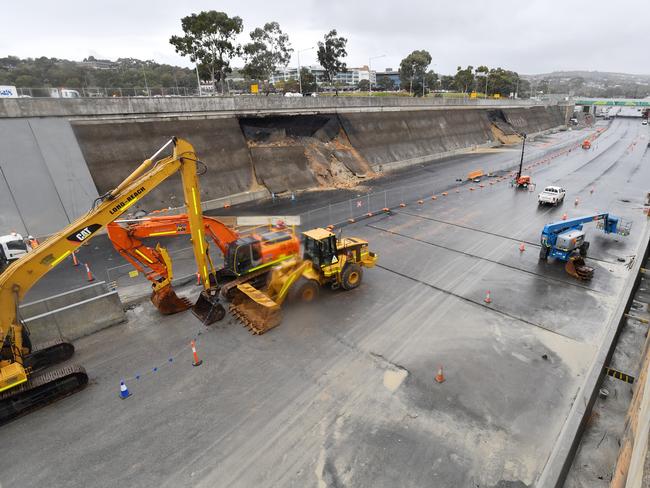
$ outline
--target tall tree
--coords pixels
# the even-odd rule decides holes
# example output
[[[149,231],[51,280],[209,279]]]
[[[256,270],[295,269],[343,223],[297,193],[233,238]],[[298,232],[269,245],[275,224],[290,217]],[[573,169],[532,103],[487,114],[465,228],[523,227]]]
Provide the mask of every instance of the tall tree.
[[[300,71],[301,83],[303,92],[308,93],[317,92],[317,82],[316,77],[311,71],[304,67]]]
[[[464,69],[460,66],[457,67],[457,72],[454,78],[454,82],[455,86],[458,91],[463,93],[467,93],[470,88],[472,88],[474,81],[473,67],[471,65]]]
[[[431,64],[432,58],[429,52],[425,50],[415,50],[402,60],[400,64],[400,76],[401,86],[410,90],[414,96],[422,96],[424,89],[427,67]]]
[[[475,68],[475,80],[476,84],[475,91],[479,92],[481,90],[485,91],[485,95],[487,98],[489,88],[488,84],[490,71],[488,67],[484,65]]]
[[[395,84],[394,80],[387,76],[381,76],[378,81],[377,84],[382,91],[390,91],[394,90],[395,86]]]
[[[443,90],[445,90],[450,91],[454,89],[454,77],[449,75],[442,75],[440,78],[441,83],[440,83],[442,91]]]
[[[318,42],[318,46],[317,57],[319,62],[324,69],[326,79],[330,84],[334,84],[337,97],[338,95],[338,86],[334,83],[336,76],[339,72],[347,72],[347,64],[340,59],[347,57],[346,47],[347,39],[338,36],[337,31],[334,29],[324,36],[324,42]]]
[[[199,62],[208,70],[213,88],[220,81],[222,94],[224,92],[224,83],[226,74],[231,71],[230,64],[230,59],[239,54],[240,48],[235,42],[235,38],[243,29],[243,21],[239,16],[229,17],[225,12],[212,11],[203,11],[198,14],[192,14],[181,19],[184,36],[171,36],[170,42],[182,56],[189,56],[192,62]]]
[[[266,82],[270,79],[274,72],[278,69],[285,69],[289,62],[293,51],[290,45],[288,35],[283,32],[277,22],[270,22],[265,24],[262,28],[257,28],[250,33],[251,42],[243,46],[243,52],[246,62],[243,72],[248,77]]]

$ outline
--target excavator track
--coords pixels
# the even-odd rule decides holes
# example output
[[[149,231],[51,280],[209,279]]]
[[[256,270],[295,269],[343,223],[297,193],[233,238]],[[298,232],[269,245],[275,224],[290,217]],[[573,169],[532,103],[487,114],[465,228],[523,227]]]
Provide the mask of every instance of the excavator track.
[[[73,356],[75,349],[72,343],[59,340],[53,340],[36,345],[25,359],[25,366],[29,366],[34,373],[58,363],[66,361]]]
[[[88,377],[84,368],[77,365],[70,365],[58,369],[45,371],[39,374],[32,374],[27,382],[7,391],[0,393],[0,425],[32,411],[45,406],[84,388],[88,382]]]

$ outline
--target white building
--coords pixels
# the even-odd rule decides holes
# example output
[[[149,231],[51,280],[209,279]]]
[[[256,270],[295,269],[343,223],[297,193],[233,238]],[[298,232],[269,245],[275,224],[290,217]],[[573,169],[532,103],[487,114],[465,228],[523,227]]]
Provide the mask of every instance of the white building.
[[[369,70],[367,66],[357,68],[350,68],[345,72],[338,73],[335,78],[335,82],[344,85],[351,87],[356,87],[359,82],[363,80],[370,80],[371,84],[376,84],[376,72]],[[270,81],[275,84],[278,81],[287,81],[291,79],[298,79],[298,67],[289,67],[281,71],[279,71],[273,74]],[[315,65],[309,66],[302,66],[301,69],[306,69],[315,76],[318,85],[325,83],[325,71],[321,66]]]

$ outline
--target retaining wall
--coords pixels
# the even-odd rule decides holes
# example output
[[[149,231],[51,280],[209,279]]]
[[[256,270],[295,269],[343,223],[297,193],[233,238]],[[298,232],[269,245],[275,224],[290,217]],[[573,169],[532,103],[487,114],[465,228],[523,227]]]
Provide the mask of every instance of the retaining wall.
[[[343,110],[377,110],[406,108],[415,109],[430,109],[434,107],[510,107],[540,105],[548,105],[555,102],[545,102],[505,99],[501,100],[395,97],[334,97],[330,96],[316,97],[246,96],[235,97],[139,97],[59,99],[55,98],[0,98],[0,118],[27,117],[84,117],[181,115],[207,113],[221,113],[225,116],[236,114],[245,114],[254,115],[264,113],[335,112]]]
[[[88,210],[96,196],[114,188],[141,163],[173,136],[187,138],[208,170],[200,177],[201,198],[207,208],[266,196],[270,190],[276,193],[322,186],[353,185],[356,177],[374,171],[387,171],[460,153],[470,148],[500,144],[493,129],[496,113],[501,133],[514,132],[536,133],[565,124],[566,108],[557,106],[512,107],[505,105],[446,107],[433,100],[360,98],[328,97],[292,101],[278,97],[238,97],[234,98],[182,98],[172,102],[155,99],[105,99],[101,102],[120,111],[131,111],[130,117],[100,118],[0,118],[0,143],[5,149],[6,159],[0,160],[0,235],[13,230],[42,237],[57,231]],[[173,176],[137,203],[132,211],[184,206],[180,177]],[[208,116],[201,108],[227,107],[229,105],[266,107],[255,116]],[[187,109],[189,113],[133,119],[138,110],[152,110],[164,103],[161,109]],[[314,113],[284,115],[277,113],[258,116],[266,110],[290,110],[292,106],[314,108]],[[43,99],[42,111],[68,101]],[[70,100],[70,107],[88,107],[88,100]],[[11,101],[21,107],[25,98]],[[360,103],[369,103],[361,110]]]

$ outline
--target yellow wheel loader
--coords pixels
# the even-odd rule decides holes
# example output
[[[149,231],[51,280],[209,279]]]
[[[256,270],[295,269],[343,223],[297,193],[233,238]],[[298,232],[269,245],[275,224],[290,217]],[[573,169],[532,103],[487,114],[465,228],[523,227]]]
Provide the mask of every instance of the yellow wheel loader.
[[[321,287],[326,286],[336,289],[350,290],[359,286],[362,282],[363,268],[372,268],[377,260],[377,255],[369,250],[367,241],[352,237],[338,239],[334,233],[320,227],[303,233],[303,258],[295,258],[288,260],[274,268],[264,289],[257,289],[248,283],[241,284],[236,287],[230,309],[231,313],[243,323],[254,334],[262,334],[278,325],[281,320],[281,306],[289,295],[301,301],[310,302],[316,298]]]

